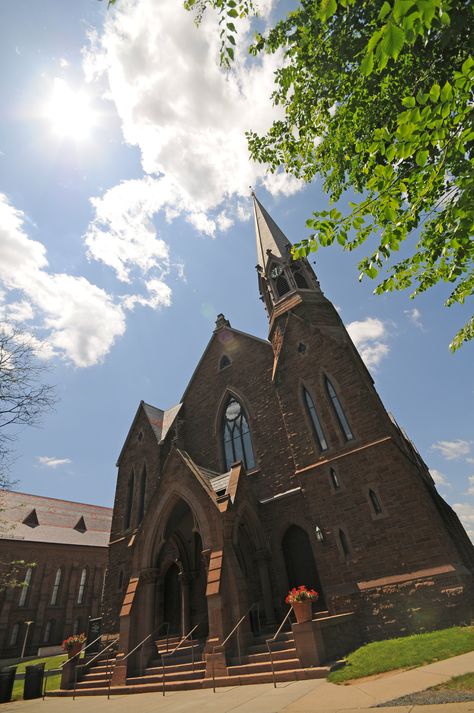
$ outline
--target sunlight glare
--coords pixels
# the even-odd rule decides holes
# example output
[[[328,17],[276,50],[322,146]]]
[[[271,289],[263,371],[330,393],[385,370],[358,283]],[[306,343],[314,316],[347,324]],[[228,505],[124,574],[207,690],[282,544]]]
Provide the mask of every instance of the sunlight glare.
[[[54,132],[60,136],[80,141],[87,138],[96,122],[96,115],[89,105],[89,99],[83,91],[76,91],[70,88],[65,80],[55,78],[53,92],[45,113],[51,124]]]

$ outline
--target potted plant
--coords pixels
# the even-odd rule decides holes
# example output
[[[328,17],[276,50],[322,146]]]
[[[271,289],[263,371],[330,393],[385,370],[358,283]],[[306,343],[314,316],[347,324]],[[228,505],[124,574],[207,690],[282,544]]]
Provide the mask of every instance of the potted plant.
[[[305,585],[301,585],[298,588],[294,588],[290,590],[285,600],[286,604],[291,604],[296,617],[297,623],[304,623],[312,620],[312,602],[317,600],[319,596],[317,592],[313,589],[308,589]]]
[[[74,634],[68,637],[63,641],[62,646],[63,650],[67,652],[69,660],[70,659],[81,651],[82,647],[86,640],[86,636],[84,632],[80,634]]]

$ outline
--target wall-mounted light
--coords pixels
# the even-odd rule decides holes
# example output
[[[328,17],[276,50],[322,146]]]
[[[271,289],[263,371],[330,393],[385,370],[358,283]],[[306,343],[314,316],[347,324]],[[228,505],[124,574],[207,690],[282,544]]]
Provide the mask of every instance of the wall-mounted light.
[[[316,525],[315,528],[315,533],[316,537],[319,542],[323,542],[324,538],[324,534],[319,525]]]

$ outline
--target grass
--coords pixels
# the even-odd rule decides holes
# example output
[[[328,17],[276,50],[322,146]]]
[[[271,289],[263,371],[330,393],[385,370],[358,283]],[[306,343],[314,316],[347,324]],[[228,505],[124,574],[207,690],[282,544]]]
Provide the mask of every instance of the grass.
[[[452,690],[474,692],[474,673],[469,673],[457,676],[443,683],[432,688],[435,690]]]
[[[45,670],[48,670],[57,668],[67,659],[67,654],[62,654],[60,655],[40,658],[27,660],[17,664],[17,674],[25,672],[25,667],[31,665],[45,663]],[[13,687],[12,696],[12,700],[20,700],[23,698],[24,680],[16,680]],[[48,678],[47,688],[51,690],[59,688],[61,676],[59,672]]]
[[[474,627],[458,627],[366,644],[353,652],[346,658],[345,666],[329,673],[328,680],[333,683],[339,683],[397,669],[416,667],[462,654],[474,650]]]

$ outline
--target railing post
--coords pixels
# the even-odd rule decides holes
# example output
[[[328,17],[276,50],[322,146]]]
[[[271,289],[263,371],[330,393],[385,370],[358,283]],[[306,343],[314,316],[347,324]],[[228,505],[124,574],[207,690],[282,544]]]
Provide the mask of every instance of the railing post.
[[[162,657],[162,695],[165,696],[165,659],[163,654]]]
[[[212,674],[213,686],[213,690],[214,694],[216,692],[215,681],[215,657],[214,659],[215,651],[215,647],[213,647],[212,658]]]

